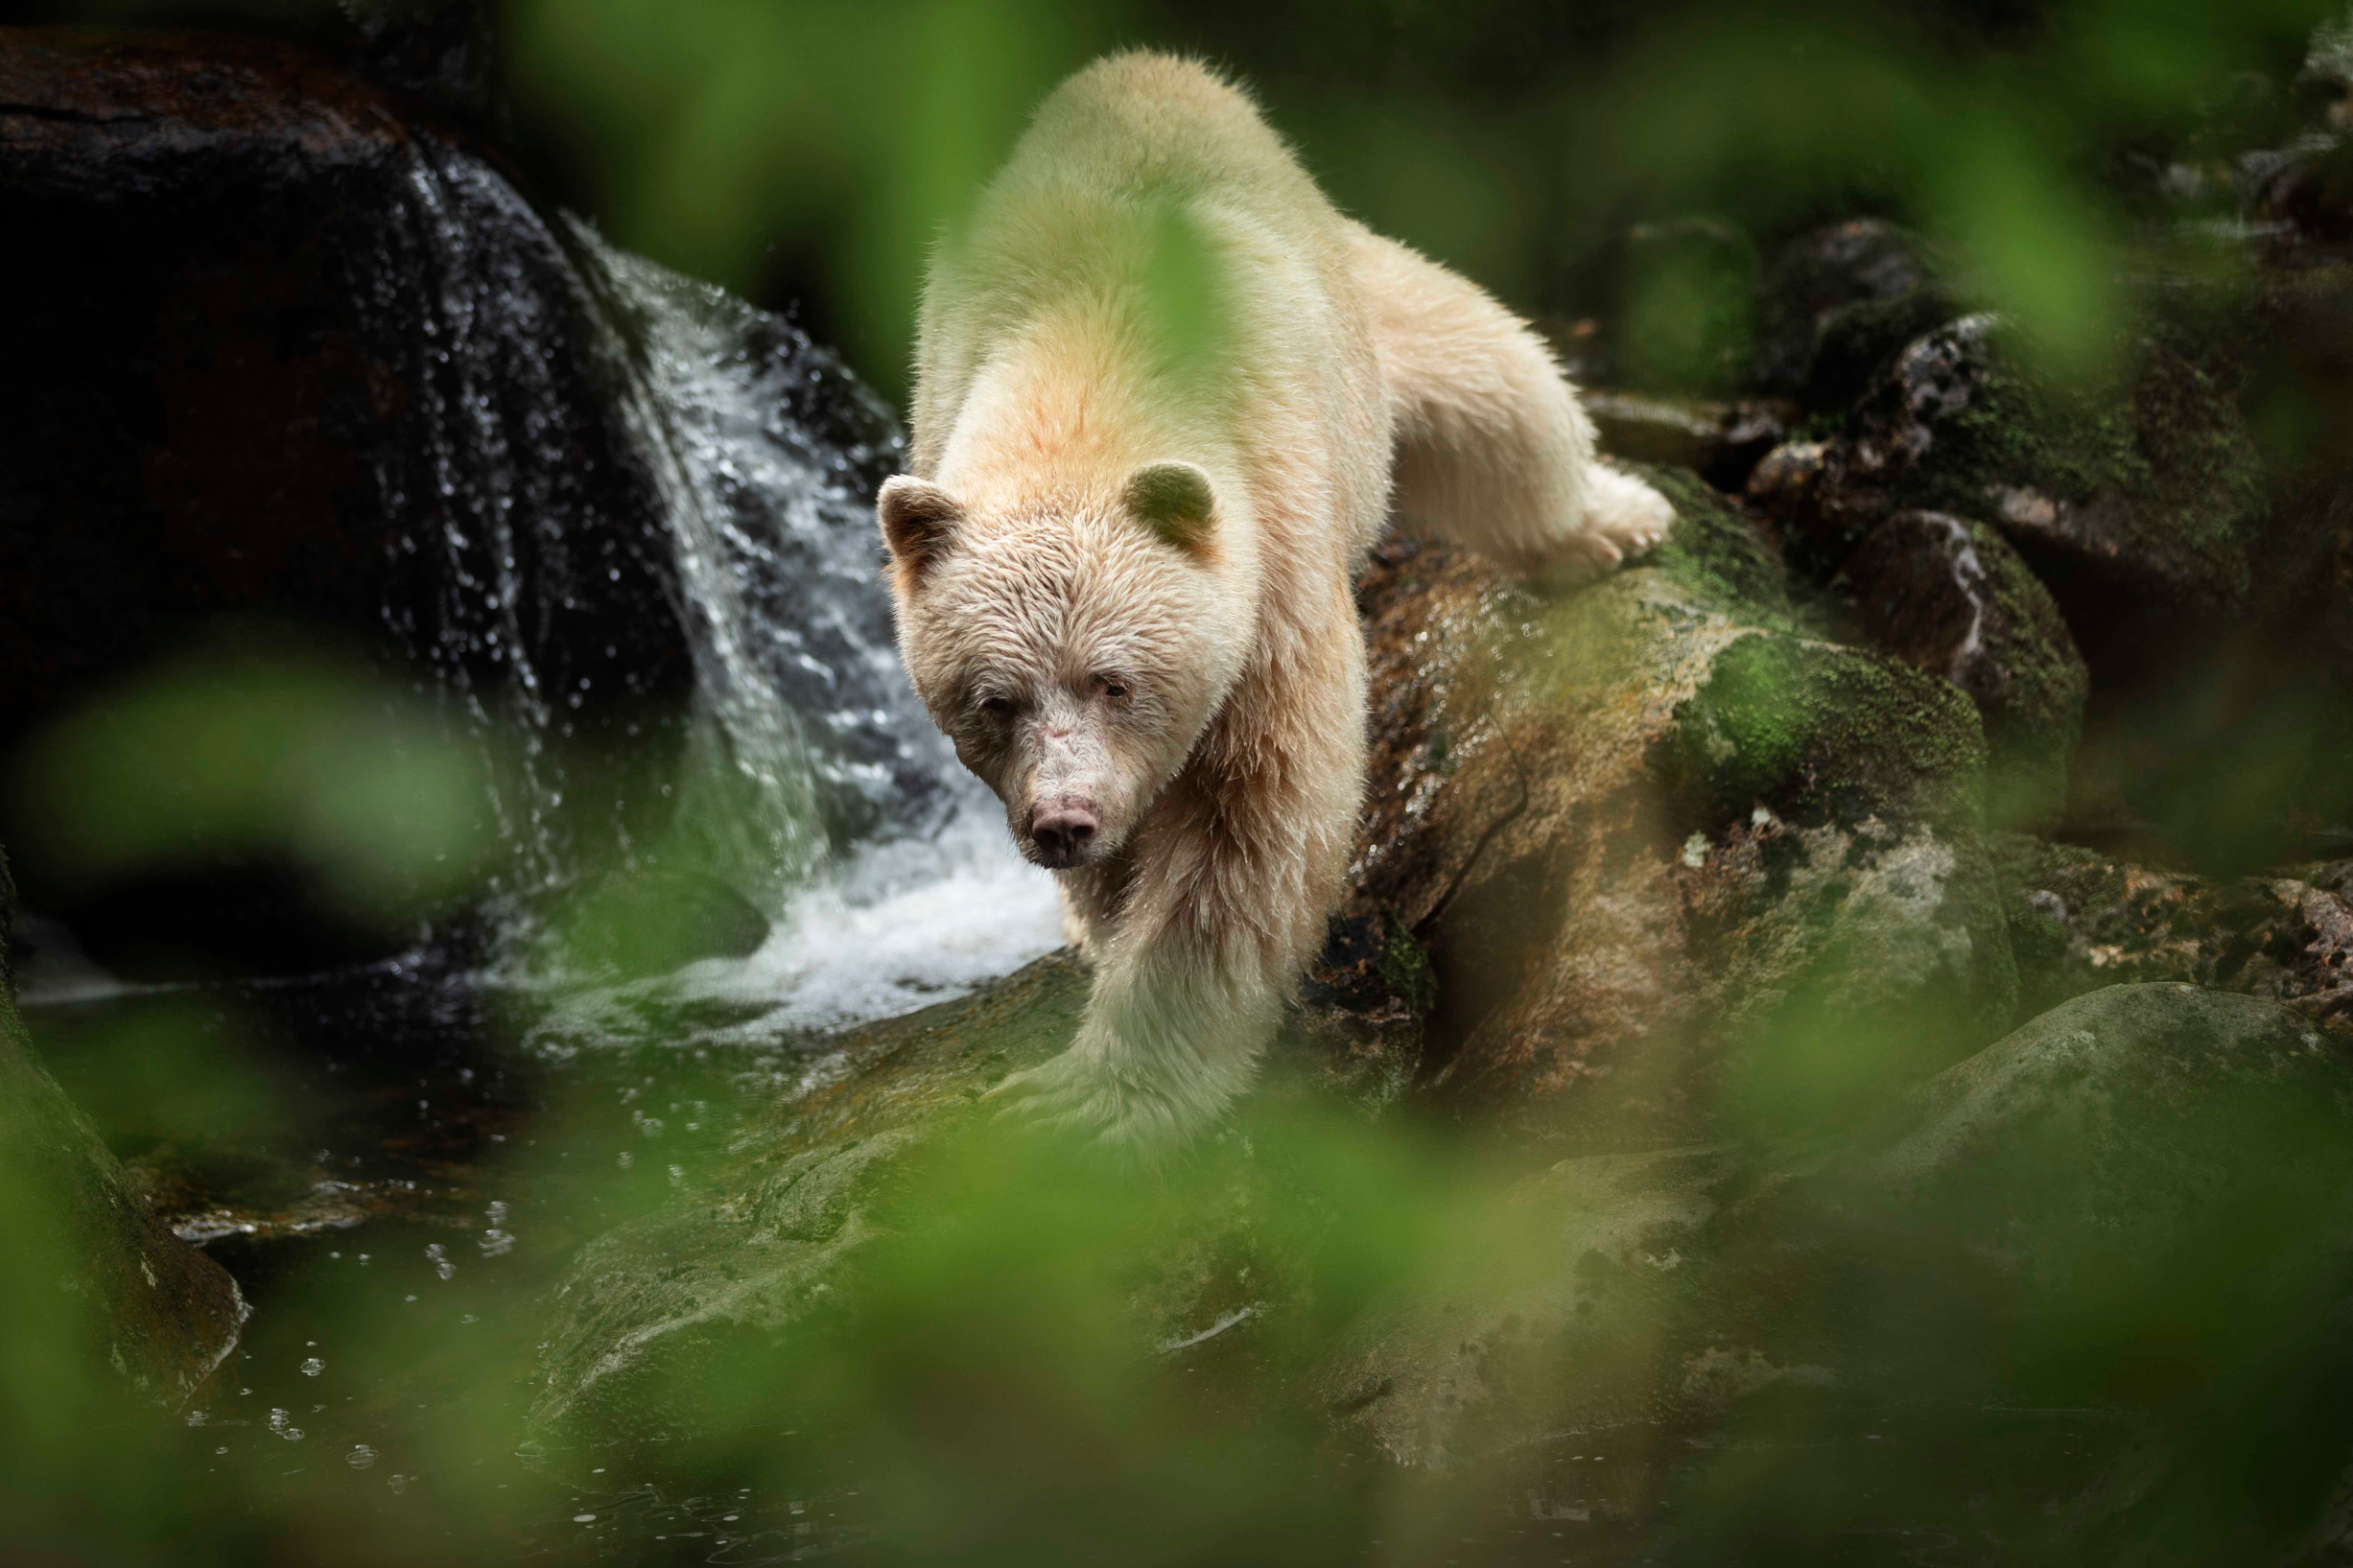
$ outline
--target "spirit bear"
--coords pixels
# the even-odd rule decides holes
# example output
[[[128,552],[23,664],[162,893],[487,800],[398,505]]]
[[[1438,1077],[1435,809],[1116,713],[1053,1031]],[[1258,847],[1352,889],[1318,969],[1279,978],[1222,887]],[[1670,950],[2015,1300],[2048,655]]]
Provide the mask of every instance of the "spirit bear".
[[[1590,424],[1548,350],[1529,328],[1470,282],[1340,215],[1242,91],[1188,59],[1128,52],[1088,66],[1052,93],[965,225],[946,236],[928,277],[919,322],[909,474],[888,480],[877,501],[904,659],[918,692],[965,764],[999,795],[1023,854],[1058,875],[1070,936],[1094,961],[1092,998],[1071,1049],[991,1091],[1116,1146],[1151,1152],[1200,1132],[1244,1086],[1340,896],[1358,819],[1365,759],[1366,653],[1352,583],[1390,516],[1555,583],[1593,577],[1661,539],[1673,512],[1655,490],[1596,461]]]

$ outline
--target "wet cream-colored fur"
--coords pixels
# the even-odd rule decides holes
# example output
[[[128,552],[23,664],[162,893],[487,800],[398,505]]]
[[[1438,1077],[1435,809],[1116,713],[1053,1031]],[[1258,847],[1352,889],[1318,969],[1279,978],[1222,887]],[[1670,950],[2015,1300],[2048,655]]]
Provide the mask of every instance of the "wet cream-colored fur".
[[[1365,650],[1351,584],[1390,516],[1564,585],[1600,573],[1662,536],[1671,509],[1646,485],[1596,463],[1589,424],[1545,346],[1526,326],[1466,280],[1338,214],[1242,92],[1193,61],[1135,52],[1091,65],[1053,93],[968,222],[942,242],[921,307],[910,474],[888,481],[879,501],[904,658],[917,690],[966,764],[998,793],[1024,854],[1057,871],[1072,933],[1095,966],[1092,1000],[1071,1049],[996,1090],[1025,1109],[1130,1148],[1165,1147],[1204,1128],[1244,1086],[1337,901],[1357,822],[1365,749]]]

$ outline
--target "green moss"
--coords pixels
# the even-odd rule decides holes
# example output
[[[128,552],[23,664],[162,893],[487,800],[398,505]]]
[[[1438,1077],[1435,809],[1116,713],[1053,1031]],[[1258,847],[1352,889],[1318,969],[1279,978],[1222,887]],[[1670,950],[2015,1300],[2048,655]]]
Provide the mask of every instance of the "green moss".
[[[1857,649],[1760,632],[1735,642],[1718,656],[1707,681],[1677,713],[1677,770],[1707,815],[1720,819],[1762,802],[1784,817],[1799,822],[1855,821],[1868,816],[1973,827],[1981,810],[1987,751],[1976,709],[1958,689],[1911,667]]]
[[[1386,922],[1386,939],[1377,971],[1381,980],[1403,997],[1418,1016],[1426,1016],[1436,1001],[1436,975],[1426,954],[1402,924],[1391,917]]]
[[[1790,611],[1785,570],[1778,555],[1755,526],[1720,493],[1687,468],[1628,464],[1673,503],[1679,517],[1667,540],[1644,562],[1697,597],[1745,620],[1764,618],[1777,624]]]

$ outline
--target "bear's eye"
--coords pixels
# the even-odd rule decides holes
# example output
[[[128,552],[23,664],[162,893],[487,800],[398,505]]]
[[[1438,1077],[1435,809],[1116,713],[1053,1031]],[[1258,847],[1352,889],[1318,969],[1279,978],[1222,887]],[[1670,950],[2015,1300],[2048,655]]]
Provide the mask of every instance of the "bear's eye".
[[[993,694],[981,698],[977,705],[980,712],[991,718],[1001,719],[1009,716],[1014,709],[1011,700],[1005,696]]]
[[[1131,689],[1125,681],[1114,676],[1098,676],[1096,684],[1102,695],[1115,702],[1124,701],[1131,695]]]

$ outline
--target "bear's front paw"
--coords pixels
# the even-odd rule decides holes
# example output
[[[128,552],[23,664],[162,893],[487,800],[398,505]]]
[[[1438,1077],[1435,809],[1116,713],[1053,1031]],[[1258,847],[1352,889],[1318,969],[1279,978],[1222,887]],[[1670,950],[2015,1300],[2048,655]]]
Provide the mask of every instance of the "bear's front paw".
[[[1112,1070],[1101,1059],[1072,1049],[1037,1066],[1008,1076],[983,1094],[983,1099],[1000,1101],[995,1119],[1072,1132],[1086,1136],[1089,1142],[1128,1156],[1146,1157],[1181,1142],[1186,1131],[1163,1097],[1148,1093]]]

